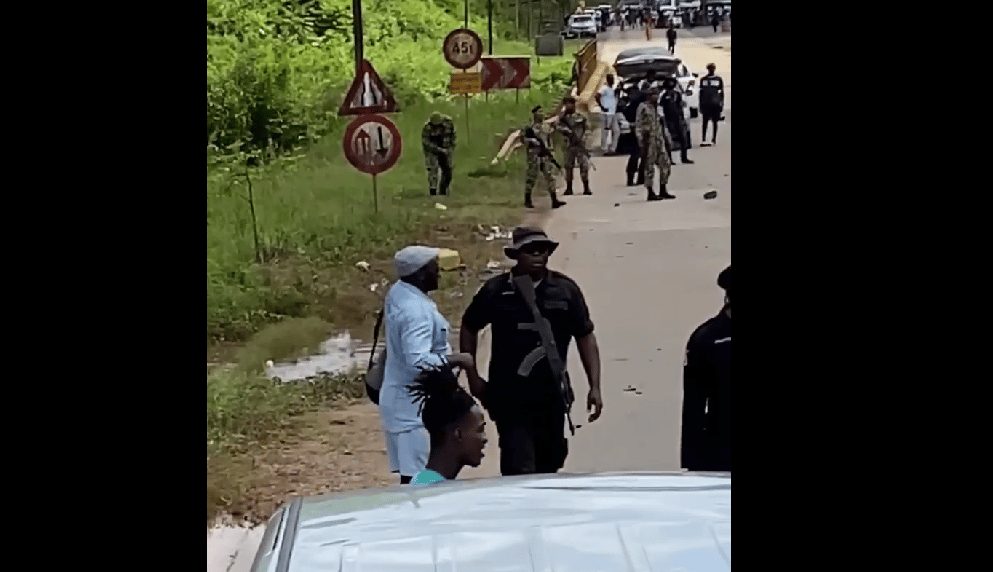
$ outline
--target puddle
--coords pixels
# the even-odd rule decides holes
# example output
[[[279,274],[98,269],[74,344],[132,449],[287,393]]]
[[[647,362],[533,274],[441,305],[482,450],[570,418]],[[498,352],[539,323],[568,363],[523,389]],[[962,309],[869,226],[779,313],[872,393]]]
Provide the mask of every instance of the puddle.
[[[347,373],[356,368],[364,368],[368,361],[371,344],[363,343],[352,338],[349,332],[345,332],[333,336],[321,343],[318,353],[293,361],[277,363],[266,367],[266,376],[286,382],[305,380],[323,374],[340,374]]]

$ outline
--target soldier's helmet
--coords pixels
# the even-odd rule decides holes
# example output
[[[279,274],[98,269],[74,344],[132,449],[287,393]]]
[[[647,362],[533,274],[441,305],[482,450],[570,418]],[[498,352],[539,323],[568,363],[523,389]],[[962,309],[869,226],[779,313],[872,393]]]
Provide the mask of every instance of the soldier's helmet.
[[[441,113],[436,111],[432,113],[429,119],[430,123],[434,125],[439,125],[444,122],[444,117]]]

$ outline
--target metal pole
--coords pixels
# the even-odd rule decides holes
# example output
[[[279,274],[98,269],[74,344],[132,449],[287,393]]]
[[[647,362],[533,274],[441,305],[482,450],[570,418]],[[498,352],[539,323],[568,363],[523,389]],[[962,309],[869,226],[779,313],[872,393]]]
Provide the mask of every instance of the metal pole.
[[[464,5],[464,28],[468,29],[469,11],[469,0],[465,0]]]
[[[489,55],[493,56],[493,28],[492,24],[493,12],[493,0],[487,0],[487,12],[488,40],[488,51]]]
[[[378,194],[377,177],[374,173],[372,176],[372,180],[374,199],[374,212],[378,213]]]
[[[363,24],[361,0],[352,0],[353,24],[353,35],[355,62],[356,76],[358,76],[364,56],[363,49],[364,44],[363,35]]]

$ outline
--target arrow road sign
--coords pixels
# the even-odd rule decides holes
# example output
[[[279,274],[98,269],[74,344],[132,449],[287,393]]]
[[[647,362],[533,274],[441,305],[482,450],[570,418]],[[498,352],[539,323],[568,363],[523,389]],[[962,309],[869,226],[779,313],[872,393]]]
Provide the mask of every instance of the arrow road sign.
[[[346,159],[353,167],[366,174],[375,175],[385,172],[394,166],[400,156],[402,148],[402,142],[400,134],[395,125],[388,119],[379,115],[365,115],[356,118],[347,126],[343,139],[343,148]]]
[[[485,56],[481,59],[482,69],[482,90],[487,91],[498,89],[517,89],[530,87],[530,56]]]

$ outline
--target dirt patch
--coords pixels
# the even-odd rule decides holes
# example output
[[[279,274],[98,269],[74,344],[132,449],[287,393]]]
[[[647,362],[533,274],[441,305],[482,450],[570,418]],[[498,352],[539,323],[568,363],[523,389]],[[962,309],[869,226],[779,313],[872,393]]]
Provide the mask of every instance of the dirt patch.
[[[251,458],[252,470],[245,483],[244,491],[238,503],[229,509],[233,517],[246,519],[253,523],[261,523],[290,497],[398,484],[398,477],[389,473],[384,441],[381,433],[378,409],[367,401],[355,400],[338,409],[326,409],[302,416],[298,425],[279,440],[255,452]]]

